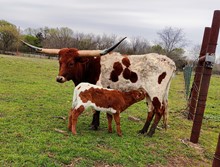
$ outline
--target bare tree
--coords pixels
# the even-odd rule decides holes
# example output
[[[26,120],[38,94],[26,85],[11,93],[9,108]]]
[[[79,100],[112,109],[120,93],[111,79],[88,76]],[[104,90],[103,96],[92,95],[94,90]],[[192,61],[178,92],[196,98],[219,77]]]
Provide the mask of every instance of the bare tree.
[[[77,32],[73,34],[73,36],[72,47],[80,49],[96,49],[96,40],[94,35],[93,34],[89,34],[79,33]]]
[[[160,39],[160,44],[163,48],[165,51],[166,55],[168,55],[168,56],[177,48],[181,48],[185,47],[187,43],[186,41],[185,35],[182,29],[178,28],[166,27],[168,28],[165,28],[159,32],[157,33]]]
[[[104,34],[101,36],[97,36],[96,41],[97,39],[97,48],[99,49],[103,49],[107,48],[111,46],[116,42],[117,38],[117,36],[115,35],[110,35]]]
[[[26,28],[24,31],[24,34],[30,35],[34,36],[38,33],[37,30],[29,27],[30,28]]]
[[[43,30],[44,35],[42,35],[46,37],[45,38],[43,42],[44,44],[44,46],[51,48],[57,48],[70,47],[72,42],[73,31],[70,29],[66,27],[63,27],[59,28],[52,28],[46,31]]]
[[[196,61],[198,58],[200,53],[201,45],[197,44],[198,45],[194,45],[190,51],[189,54],[190,54],[189,57],[191,59],[194,61]]]
[[[119,37],[113,34],[111,35],[104,34],[102,35],[87,34],[78,32],[74,32],[70,29],[66,27],[58,28],[50,28],[46,27],[44,28],[33,29],[29,28],[24,31],[24,32],[34,39],[34,43],[40,46],[51,48],[61,48],[65,47],[81,49],[104,49],[109,47],[116,43],[119,40],[123,37]],[[139,54],[148,53],[151,51],[151,47],[149,43],[146,39],[139,37],[133,37],[129,39],[131,40],[124,41],[114,50],[125,54]]]
[[[134,54],[140,54],[149,53],[151,51],[151,47],[149,43],[146,39],[139,37],[134,37],[132,38],[131,39],[131,48]]]
[[[182,29],[178,28],[166,27],[168,28],[165,28],[159,32],[157,33],[159,37],[160,41],[159,40],[159,45],[163,47],[164,53],[165,54],[172,59],[173,59],[176,64],[177,67],[180,71],[186,62],[185,52],[183,48],[187,45],[187,41],[185,37],[185,35]]]

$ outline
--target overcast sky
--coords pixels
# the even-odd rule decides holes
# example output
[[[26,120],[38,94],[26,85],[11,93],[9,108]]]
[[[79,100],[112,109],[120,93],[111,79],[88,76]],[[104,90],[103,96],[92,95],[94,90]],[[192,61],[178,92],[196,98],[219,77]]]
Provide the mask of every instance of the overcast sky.
[[[73,31],[98,34],[102,35],[104,33],[109,35],[114,34],[123,37],[123,36],[132,37],[142,37],[146,39],[150,42],[155,41],[158,37],[156,33],[166,27],[182,28],[187,38],[192,43],[190,45],[201,44],[204,28],[205,27],[211,26],[212,19],[214,10],[220,10],[220,0],[150,0],[82,0],[35,0],[37,1],[29,0],[0,0],[0,18],[9,22],[19,27],[23,30],[27,28],[38,28],[46,26],[50,28],[63,27],[71,28]],[[219,56],[219,47],[217,53]]]

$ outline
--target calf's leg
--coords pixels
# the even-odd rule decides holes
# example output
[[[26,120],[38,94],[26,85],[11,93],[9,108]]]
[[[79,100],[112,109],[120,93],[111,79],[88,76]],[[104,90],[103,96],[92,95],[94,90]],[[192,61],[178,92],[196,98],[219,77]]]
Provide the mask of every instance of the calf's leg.
[[[112,117],[113,119],[112,115],[107,113],[108,125],[108,132],[111,133],[112,133]]]
[[[72,112],[72,128],[71,129],[73,134],[75,135],[76,133],[76,127],[78,116],[83,112],[85,108],[82,106],[81,106],[77,109],[73,109]]]
[[[118,112],[114,114],[114,119],[116,123],[116,127],[118,136],[122,136],[122,133],[120,127],[120,119],[119,112]]]
[[[69,112],[68,121],[68,128],[71,132],[72,124],[72,108]]]

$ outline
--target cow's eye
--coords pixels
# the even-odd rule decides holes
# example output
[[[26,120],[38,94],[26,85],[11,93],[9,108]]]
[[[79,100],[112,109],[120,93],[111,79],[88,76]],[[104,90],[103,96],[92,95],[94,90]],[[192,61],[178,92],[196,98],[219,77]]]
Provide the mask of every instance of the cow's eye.
[[[73,67],[74,65],[74,63],[69,63],[68,65],[69,67]]]

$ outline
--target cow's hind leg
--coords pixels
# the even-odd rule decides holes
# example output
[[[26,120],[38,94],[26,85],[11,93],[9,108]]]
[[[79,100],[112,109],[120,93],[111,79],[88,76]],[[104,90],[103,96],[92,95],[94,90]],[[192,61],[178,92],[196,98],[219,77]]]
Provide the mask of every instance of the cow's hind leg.
[[[161,113],[157,111],[155,114],[155,118],[153,124],[151,126],[150,131],[146,134],[151,137],[152,137],[155,132],[155,131],[160,120],[162,116],[162,114]]]
[[[91,125],[91,129],[96,130],[98,130],[98,128],[100,124],[100,111],[95,111],[93,115],[93,119]]]
[[[139,132],[139,133],[143,134],[147,132],[151,122],[154,116],[154,111],[150,111],[149,113],[148,111],[147,119],[144,126]]]

